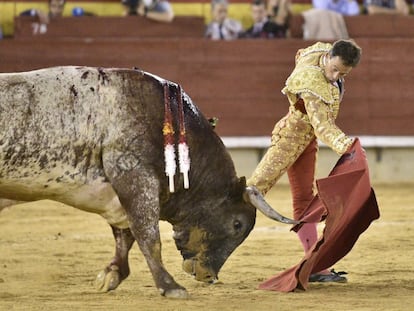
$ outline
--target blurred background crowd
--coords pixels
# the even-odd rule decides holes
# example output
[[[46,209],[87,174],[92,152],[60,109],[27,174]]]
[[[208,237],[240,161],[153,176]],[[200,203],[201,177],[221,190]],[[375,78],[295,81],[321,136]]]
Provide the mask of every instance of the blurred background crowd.
[[[46,25],[59,17],[104,16],[137,16],[137,18],[146,18],[158,22],[173,23],[176,16],[200,16],[204,18],[206,28],[204,34],[199,34],[214,40],[230,40],[242,38],[285,38],[290,36],[290,22],[292,16],[301,15],[304,20],[304,38],[317,38],[315,31],[330,26],[330,32],[334,31],[334,39],[346,37],[346,27],[342,19],[343,16],[388,14],[407,15],[412,13],[412,0],[210,0],[147,0],[87,0],[83,1],[51,0],[25,1],[13,0],[0,2],[0,37],[6,37],[13,36],[14,20],[16,16],[30,16],[38,18],[41,25]]]

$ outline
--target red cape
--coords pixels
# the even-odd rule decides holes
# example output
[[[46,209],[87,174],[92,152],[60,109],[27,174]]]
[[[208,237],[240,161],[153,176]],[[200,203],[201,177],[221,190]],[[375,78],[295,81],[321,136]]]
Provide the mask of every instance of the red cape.
[[[306,254],[300,263],[288,269],[260,284],[258,289],[288,292],[298,289],[306,290],[310,274],[329,268],[342,258],[351,250],[358,238],[369,226],[372,221],[379,218],[379,212],[375,194],[370,184],[368,165],[365,152],[356,138],[349,151],[340,158],[327,178],[320,179],[316,181],[318,192],[300,219],[301,223],[310,222],[319,222],[325,219],[325,227],[322,235],[317,242]],[[301,225],[297,225],[291,230],[298,231]]]

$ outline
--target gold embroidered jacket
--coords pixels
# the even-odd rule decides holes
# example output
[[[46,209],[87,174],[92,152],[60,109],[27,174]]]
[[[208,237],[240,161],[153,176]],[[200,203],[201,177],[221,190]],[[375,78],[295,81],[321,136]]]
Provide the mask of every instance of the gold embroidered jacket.
[[[299,50],[296,59],[296,67],[286,82],[286,85],[282,91],[287,96],[290,103],[291,109],[295,109],[295,105],[300,97],[303,99],[304,104],[307,114],[304,115],[304,120],[310,124],[316,137],[326,144],[339,154],[343,154],[352,143],[352,139],[344,134],[335,124],[335,120],[338,114],[340,102],[342,98],[342,93],[338,86],[333,84],[324,77],[322,66],[322,55],[329,51],[331,44],[319,42],[303,50]],[[337,82],[343,85],[344,81]]]

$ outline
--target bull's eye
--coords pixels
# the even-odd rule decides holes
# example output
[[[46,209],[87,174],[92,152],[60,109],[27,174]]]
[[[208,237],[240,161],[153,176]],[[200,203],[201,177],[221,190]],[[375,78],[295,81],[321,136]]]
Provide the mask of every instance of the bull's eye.
[[[240,231],[242,227],[242,223],[238,220],[235,220],[233,224],[235,231]]]

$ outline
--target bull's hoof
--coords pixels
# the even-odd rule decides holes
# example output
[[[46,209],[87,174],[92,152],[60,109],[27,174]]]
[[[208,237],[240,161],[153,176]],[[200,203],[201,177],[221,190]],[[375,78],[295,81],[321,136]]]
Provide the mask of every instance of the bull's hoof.
[[[174,289],[166,290],[160,289],[160,294],[168,298],[186,299],[190,297],[189,296],[188,292],[184,289]]]
[[[118,269],[119,268],[115,266],[111,266],[110,269],[106,269],[100,272],[97,276],[95,282],[95,286],[98,291],[103,292],[107,292],[111,290],[113,290],[117,288],[121,282],[121,278]]]

